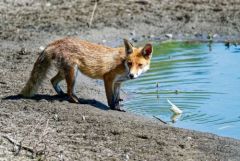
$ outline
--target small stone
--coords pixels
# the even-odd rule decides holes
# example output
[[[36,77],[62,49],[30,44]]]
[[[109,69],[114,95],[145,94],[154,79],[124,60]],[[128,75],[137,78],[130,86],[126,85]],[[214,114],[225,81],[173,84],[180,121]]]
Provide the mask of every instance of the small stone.
[[[214,38],[218,37],[219,35],[218,34],[214,34],[213,37]]]
[[[42,46],[40,46],[39,49],[41,51],[43,51],[45,48]]]
[[[195,35],[194,33],[195,37],[202,37],[202,34],[200,33],[195,33]]]
[[[129,157],[127,153],[125,156],[125,161],[128,161],[129,159]]]
[[[106,43],[106,40],[104,39],[101,41],[104,43]]]
[[[26,49],[25,48],[21,48],[21,50],[17,53],[20,55],[25,55],[26,53]]]
[[[139,41],[135,38],[132,38],[132,41],[136,43],[137,42]]]
[[[152,34],[151,33],[150,38],[154,38],[156,36]]]
[[[187,141],[193,140],[191,139],[193,138],[189,136],[188,138],[187,136]]]
[[[130,32],[131,37],[132,36],[135,36],[136,35],[135,31],[134,31]]]
[[[85,121],[86,119],[84,115],[82,115],[82,120]]]
[[[55,121],[59,121],[59,118],[57,114],[55,114],[54,117],[53,117]]]
[[[181,144],[179,144],[179,147],[182,149],[186,148],[185,147],[185,145]]]
[[[213,36],[210,32],[207,37],[208,40],[212,40]]]
[[[173,37],[173,34],[167,34],[164,36],[170,39],[174,38]]]
[[[51,5],[50,1],[49,3],[48,1],[46,4],[46,7],[50,7]]]
[[[148,0],[135,0],[135,4],[136,3],[143,5],[146,5],[152,3]]]

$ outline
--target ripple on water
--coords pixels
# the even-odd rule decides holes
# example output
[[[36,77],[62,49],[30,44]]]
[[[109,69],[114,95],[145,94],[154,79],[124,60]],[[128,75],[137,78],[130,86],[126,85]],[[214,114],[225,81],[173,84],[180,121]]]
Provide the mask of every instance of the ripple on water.
[[[151,69],[140,78],[129,82],[125,83],[124,88],[129,94],[129,98],[124,103],[125,108],[130,111],[150,117],[156,116],[172,124],[172,114],[170,110],[170,106],[166,100],[169,99],[180,108],[183,110],[183,113],[173,125],[174,126],[210,132],[220,135],[232,137],[240,139],[240,101],[238,101],[240,97],[240,52],[239,47],[232,47],[227,50],[223,44],[212,44],[210,52],[208,44],[200,43],[191,44],[182,42],[169,42],[167,43],[155,44],[154,48],[154,52],[151,64]]]

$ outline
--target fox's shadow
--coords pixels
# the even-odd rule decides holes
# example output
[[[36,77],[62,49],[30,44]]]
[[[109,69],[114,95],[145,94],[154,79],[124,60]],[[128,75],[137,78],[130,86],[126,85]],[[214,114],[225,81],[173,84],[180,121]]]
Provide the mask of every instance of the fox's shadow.
[[[26,99],[30,99],[38,101],[42,100],[46,100],[51,102],[52,101],[57,100],[61,102],[63,101],[67,101],[67,95],[62,96],[56,95],[37,94],[36,95],[30,98],[26,98],[21,96],[22,95],[14,95],[8,96],[3,98],[3,100],[13,100]],[[100,109],[103,110],[109,110],[109,107],[104,104],[103,103],[98,101],[94,99],[87,99],[79,98],[80,104],[88,104],[95,107]]]

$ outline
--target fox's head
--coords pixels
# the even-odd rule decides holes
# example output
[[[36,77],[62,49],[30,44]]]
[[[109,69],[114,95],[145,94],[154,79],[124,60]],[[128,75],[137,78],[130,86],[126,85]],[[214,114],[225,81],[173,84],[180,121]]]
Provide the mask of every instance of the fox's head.
[[[128,76],[130,79],[134,79],[138,77],[143,73],[147,71],[150,67],[150,62],[152,55],[152,50],[153,52],[152,46],[151,44],[147,44],[143,47],[137,48],[133,47],[133,46],[128,40],[124,39],[125,50],[127,57],[126,56],[125,66],[128,72]]]

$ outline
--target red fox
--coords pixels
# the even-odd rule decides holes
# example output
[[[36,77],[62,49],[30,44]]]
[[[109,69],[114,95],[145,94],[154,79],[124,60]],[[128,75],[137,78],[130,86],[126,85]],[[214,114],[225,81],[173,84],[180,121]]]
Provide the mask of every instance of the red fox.
[[[36,93],[50,66],[53,64],[57,67],[58,73],[51,80],[54,90],[60,95],[65,95],[59,84],[59,82],[65,79],[67,84],[67,94],[69,101],[75,103],[80,102],[80,100],[76,95],[74,91],[76,82],[76,79],[78,71],[91,78],[104,80],[105,90],[108,104],[111,109],[121,111],[119,104],[120,100],[120,87],[122,82],[131,79],[135,79],[150,68],[150,62],[153,50],[151,44],[147,44],[143,47],[139,48],[135,48],[128,40],[124,39],[124,47],[116,48],[112,48],[92,43],[72,37],[67,37],[50,43],[42,52],[35,63],[29,79],[25,86],[21,91],[21,95],[25,97],[32,97]]]

